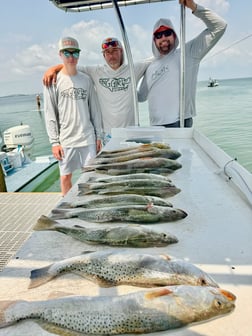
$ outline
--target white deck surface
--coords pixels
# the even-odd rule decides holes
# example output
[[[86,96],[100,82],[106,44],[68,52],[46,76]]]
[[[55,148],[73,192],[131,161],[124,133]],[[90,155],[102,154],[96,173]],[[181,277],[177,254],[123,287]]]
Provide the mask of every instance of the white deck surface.
[[[25,165],[21,168],[17,168],[12,172],[9,173],[5,178],[6,185],[8,193],[9,192],[14,192],[18,190],[22,187],[29,181],[30,181],[38,176],[43,172],[47,171],[52,165],[52,163],[56,161],[54,160],[46,160],[46,158],[43,162],[43,160],[39,161],[32,161],[32,162]]]
[[[215,164],[196,143],[193,139],[185,139],[181,137],[168,139],[171,146],[181,152],[182,156],[178,160],[182,163],[183,167],[170,175],[171,180],[183,191],[169,199],[175,207],[180,208],[188,212],[188,217],[178,222],[147,225],[157,230],[166,230],[176,235],[179,239],[179,243],[160,248],[130,249],[134,251],[150,253],[163,253],[192,262],[207,272],[218,282],[221,287],[234,293],[237,297],[236,307],[233,313],[220,318],[184,328],[157,333],[154,335],[199,336],[247,336],[252,335],[251,305],[252,297],[252,206],[233,189],[229,180],[224,178],[220,172],[220,167]],[[28,290],[30,270],[41,267],[55,261],[80,254],[85,250],[94,250],[111,248],[92,245],[87,245],[57,232],[34,232],[29,239],[0,275],[0,300],[13,299],[38,300],[53,297],[56,293],[67,294],[90,295],[122,294],[127,292],[139,290],[138,288],[129,286],[121,286],[108,289],[100,288],[90,282],[72,274],[62,276],[40,287]],[[39,336],[52,335],[43,330],[35,323],[31,321],[24,321],[16,325],[0,330],[0,336]],[[77,183],[65,198],[65,200],[73,200],[77,197]],[[71,222],[88,225],[88,223],[76,219]],[[83,174],[78,182],[86,181],[87,174]],[[118,138],[112,147],[120,143]]]

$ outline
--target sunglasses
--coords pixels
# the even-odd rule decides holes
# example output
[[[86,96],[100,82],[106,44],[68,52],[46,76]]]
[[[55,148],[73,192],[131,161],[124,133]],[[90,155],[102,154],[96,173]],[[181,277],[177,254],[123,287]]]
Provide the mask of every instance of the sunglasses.
[[[69,58],[71,56],[76,59],[80,58],[79,57],[80,52],[78,51],[73,51],[63,50],[62,52],[66,58]]]
[[[154,33],[155,40],[156,39],[161,39],[163,35],[166,37],[170,36],[174,33],[173,30],[169,29],[167,30],[165,30],[161,32],[158,32]]]
[[[102,44],[102,48],[103,50],[107,49],[111,46],[112,47],[119,47],[119,42],[117,41],[108,41],[110,42],[106,42]]]

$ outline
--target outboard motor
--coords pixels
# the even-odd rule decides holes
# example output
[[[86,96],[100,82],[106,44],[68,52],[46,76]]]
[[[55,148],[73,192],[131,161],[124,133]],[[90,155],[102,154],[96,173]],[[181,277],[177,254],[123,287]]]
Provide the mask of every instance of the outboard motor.
[[[7,152],[15,150],[15,151],[22,152],[25,157],[25,158],[29,160],[31,156],[31,150],[33,146],[34,140],[34,138],[32,134],[31,129],[29,125],[20,125],[18,126],[12,127],[8,129],[3,132],[3,141],[5,145],[5,149],[3,149]]]

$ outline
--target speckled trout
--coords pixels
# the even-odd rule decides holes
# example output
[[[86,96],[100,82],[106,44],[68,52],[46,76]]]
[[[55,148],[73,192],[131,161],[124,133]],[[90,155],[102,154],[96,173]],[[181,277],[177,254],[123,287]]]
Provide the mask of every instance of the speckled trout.
[[[168,196],[172,196],[182,191],[172,183],[166,180],[157,180],[159,179],[154,180],[143,178],[145,179],[127,179],[123,180],[123,179],[115,181],[109,182],[90,182],[92,183],[84,182],[78,184],[78,188],[82,195],[93,193],[101,193],[103,189],[108,193],[118,192],[117,190],[125,191],[126,192],[127,190],[133,192],[136,190],[135,194],[139,194],[138,190],[140,190],[142,194],[147,195],[157,195],[163,190],[170,191]],[[156,189],[155,194],[152,192]],[[150,193],[151,189],[152,193]]]
[[[106,250],[104,251],[88,252],[83,255],[65,259],[42,268],[32,270],[31,272],[29,288],[37,287],[65,273],[75,273],[97,284],[102,287],[109,287],[123,285],[128,285],[142,287],[152,287],[183,284],[199,286],[207,286],[218,287],[218,284],[205,272],[193,264],[182,260],[172,258],[166,255],[158,255],[144,254],[119,250]]]
[[[82,170],[85,172],[91,171],[97,169],[126,169],[145,168],[154,168],[159,167],[157,168],[165,167],[170,169],[171,170],[176,170],[182,167],[182,166],[178,161],[170,159],[165,158],[161,158],[157,157],[159,158],[143,158],[131,160],[125,162],[106,164],[90,165],[84,166],[86,167]]]
[[[153,205],[166,206],[173,207],[172,203],[171,203],[164,199],[160,197],[150,196],[146,195],[128,194],[121,194],[117,195],[98,197],[89,200],[85,197],[80,197],[76,200],[72,202],[61,202],[57,207],[62,209],[71,208],[76,208],[80,207],[85,208],[93,208],[110,207],[113,205],[121,206],[120,205],[146,204],[145,205],[152,203]]]
[[[77,225],[71,226],[65,225],[53,220],[46,216],[41,216],[38,220],[33,230],[38,231],[42,231],[47,230],[60,232],[80,241],[90,244],[101,244],[113,246],[134,247],[158,247],[165,246],[169,244],[177,243],[178,241],[177,237],[167,232],[158,232],[144,227],[140,225],[133,224],[113,227],[86,227]]]
[[[131,174],[127,174],[120,176],[114,176],[102,177],[98,177],[90,176],[87,181],[87,183],[96,182],[102,182],[106,183],[120,181],[132,180],[139,179],[143,180],[144,179],[157,181],[156,180],[160,181],[171,182],[173,182],[168,177],[161,175],[149,173],[133,173]]]
[[[170,149],[170,147],[168,144],[160,143],[150,143],[146,144],[141,144],[141,145],[125,147],[121,149],[108,151],[103,150],[96,156],[99,157],[115,157],[123,155],[127,155],[140,152],[153,150],[154,148],[165,149]]]
[[[0,301],[0,328],[6,327],[14,324],[21,320],[32,320],[40,325],[46,331],[60,335],[105,335],[128,334],[134,333],[139,334],[157,332],[182,327],[194,322],[202,322],[212,318],[220,317],[234,310],[236,297],[230,292],[223,289],[207,287],[183,286],[168,286],[162,288],[150,289],[119,296],[105,296],[91,297],[73,296],[43,301],[35,301],[31,302],[23,301]],[[71,330],[79,333],[71,334]]]
[[[151,204],[146,205],[133,205],[117,206],[107,207],[95,209],[88,209],[82,208],[67,210],[69,209],[57,209],[57,208],[52,211],[51,218],[54,219],[64,219],[77,217],[83,220],[100,223],[105,222],[132,222],[145,224],[152,223],[163,222],[167,222],[179,220],[184,218],[188,215],[184,210],[171,207],[158,206]]]
[[[171,159],[175,160],[181,156],[181,153],[175,150],[169,149],[164,149],[152,148],[151,150],[147,151],[140,151],[135,153],[129,152],[128,155],[121,155],[110,157],[102,157],[104,158],[98,157],[94,158],[91,162],[93,164],[101,164],[114,163],[123,162],[135,159],[149,157],[153,158],[155,157],[159,157]]]

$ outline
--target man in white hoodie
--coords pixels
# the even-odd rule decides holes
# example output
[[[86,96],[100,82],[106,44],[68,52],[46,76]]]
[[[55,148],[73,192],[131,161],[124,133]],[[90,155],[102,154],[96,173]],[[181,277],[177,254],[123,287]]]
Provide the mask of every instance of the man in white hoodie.
[[[155,23],[153,31],[152,49],[155,59],[148,68],[138,91],[138,98],[141,103],[148,98],[150,124],[153,126],[180,127],[179,107],[180,103],[180,52],[177,48],[179,43],[178,38],[171,20],[161,18]],[[206,29],[199,34],[196,38],[186,43],[185,48],[185,114],[184,127],[192,127],[193,122],[193,118],[196,114],[195,101],[198,70],[202,59],[214,46],[224,34],[226,27],[225,21],[212,11],[197,4],[192,0],[179,0],[179,3],[191,9],[193,14],[205,23]]]
[[[125,63],[124,51],[121,43],[116,37],[109,37],[102,41],[101,48],[106,64],[93,66],[78,66],[78,70],[87,74],[91,77],[95,85],[99,102],[101,107],[103,126],[106,140],[111,136],[111,128],[117,128],[131,126],[135,126],[135,120],[132,87],[129,65]],[[135,75],[137,84],[142,77],[152,59],[148,59],[134,64]],[[57,65],[47,70],[44,76],[43,82],[47,86],[51,84],[56,72],[62,68],[62,65]]]

